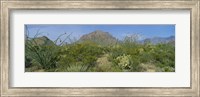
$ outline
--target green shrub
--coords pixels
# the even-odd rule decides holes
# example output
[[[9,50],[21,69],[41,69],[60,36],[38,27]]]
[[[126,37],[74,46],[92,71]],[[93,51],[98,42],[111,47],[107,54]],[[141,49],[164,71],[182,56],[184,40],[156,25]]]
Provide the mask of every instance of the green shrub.
[[[59,47],[55,45],[51,45],[47,46],[43,45],[33,45],[33,41],[26,41],[25,47],[26,51],[26,57],[30,57],[30,58],[35,60],[41,65],[43,69],[47,70],[49,69],[53,69],[57,67],[56,64],[57,66],[57,61],[59,60],[58,51],[59,51]]]
[[[120,65],[118,66],[125,70],[126,69],[130,69],[131,67],[131,57],[132,56],[123,54],[122,56],[118,56],[115,60],[117,64],[118,65]]]
[[[95,43],[90,41],[86,41],[86,42],[79,43],[63,46],[61,52],[59,53],[61,57],[60,58],[59,64],[60,66],[58,67],[63,68],[70,68],[72,67],[75,68],[76,66],[78,70],[80,70],[79,68],[82,67],[87,68],[80,71],[84,72],[82,71],[87,71],[94,66],[98,57],[102,54],[104,50],[99,46]],[[79,65],[77,66],[77,65],[74,67],[73,65],[73,64],[77,64],[77,63],[81,63],[82,64],[81,66]]]

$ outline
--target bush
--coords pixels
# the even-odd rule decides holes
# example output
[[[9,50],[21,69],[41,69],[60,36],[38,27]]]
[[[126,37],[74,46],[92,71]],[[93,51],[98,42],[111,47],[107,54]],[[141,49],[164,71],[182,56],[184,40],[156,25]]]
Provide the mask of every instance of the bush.
[[[115,60],[115,62],[118,64],[116,65],[120,65],[118,66],[125,70],[128,69],[132,68],[131,67],[131,57],[132,56],[128,55],[123,54],[122,56],[118,56]]]
[[[26,41],[25,47],[26,51],[26,57],[30,57],[30,58],[35,60],[36,61],[41,65],[43,69],[47,70],[56,68],[57,66],[57,62],[59,59],[58,53],[59,49],[59,47],[54,45],[49,46],[37,45],[33,45],[33,42],[31,41]]]
[[[64,46],[60,53],[61,58],[60,56],[59,67],[62,68],[69,68],[73,67],[74,69],[76,67],[78,68],[83,67],[86,69],[82,69],[79,71],[87,71],[92,67],[94,66],[99,55],[103,54],[103,49],[95,43],[91,42],[92,41],[88,41],[86,42],[78,43]],[[83,65],[78,65],[78,66],[76,65],[75,67],[72,65],[75,64],[79,64],[77,63],[81,63]]]

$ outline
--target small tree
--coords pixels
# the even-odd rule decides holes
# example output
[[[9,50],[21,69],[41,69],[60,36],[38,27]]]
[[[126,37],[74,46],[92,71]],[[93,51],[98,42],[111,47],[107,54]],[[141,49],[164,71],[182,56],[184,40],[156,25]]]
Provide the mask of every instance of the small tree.
[[[124,41],[126,43],[135,43],[139,41],[142,37],[140,34],[133,34],[125,36]]]

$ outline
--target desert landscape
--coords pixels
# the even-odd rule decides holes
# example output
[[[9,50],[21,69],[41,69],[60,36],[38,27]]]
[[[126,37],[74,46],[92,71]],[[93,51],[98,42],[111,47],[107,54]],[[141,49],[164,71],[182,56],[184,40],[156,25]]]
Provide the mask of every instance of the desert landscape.
[[[175,72],[175,36],[173,35],[162,37],[141,38],[143,34],[133,33],[125,36],[120,39],[116,37],[111,33],[107,31],[101,30],[95,30],[86,34],[80,35],[80,39],[74,39],[70,34],[64,33],[59,35],[55,40],[51,40],[47,35],[40,35],[41,32],[38,31],[34,36],[35,37],[30,37],[30,32],[27,26],[26,31],[25,40],[25,72]]]

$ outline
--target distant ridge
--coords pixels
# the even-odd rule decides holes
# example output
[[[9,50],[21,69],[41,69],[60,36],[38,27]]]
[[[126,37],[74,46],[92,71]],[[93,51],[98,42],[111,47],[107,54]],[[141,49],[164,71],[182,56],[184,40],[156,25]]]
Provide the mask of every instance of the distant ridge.
[[[143,42],[148,41],[154,44],[163,43],[169,43],[170,41],[171,44],[175,44],[175,36],[170,36],[168,37],[158,37],[148,38],[141,41],[141,43],[145,43]]]
[[[111,34],[108,33],[110,32],[106,32],[99,30],[95,30],[97,31],[94,31],[88,34],[86,34],[80,37],[81,38],[77,41],[76,42],[92,41],[93,42],[97,43],[97,44],[106,46],[109,45],[114,45],[118,42],[122,42],[123,41],[119,40],[111,35]],[[146,42],[151,42],[153,44],[163,43],[167,43],[170,44],[175,45],[175,36],[171,36],[167,37],[159,37],[147,38],[143,40],[138,41],[138,43],[142,43],[142,44]],[[28,40],[27,38],[27,40],[32,42],[35,45],[57,45],[54,42],[47,37],[46,36],[42,36],[42,37],[33,38]]]

